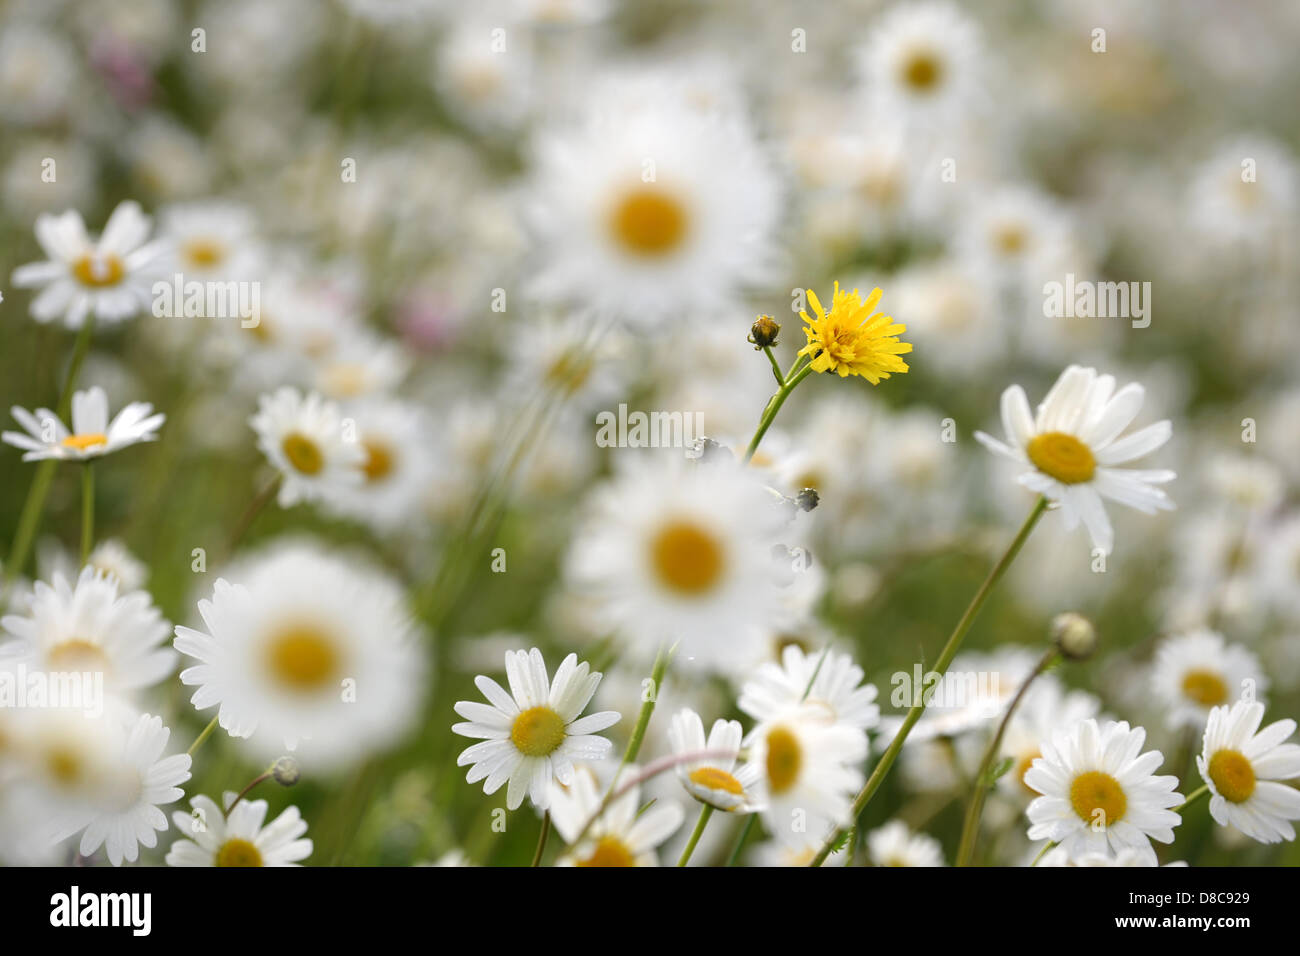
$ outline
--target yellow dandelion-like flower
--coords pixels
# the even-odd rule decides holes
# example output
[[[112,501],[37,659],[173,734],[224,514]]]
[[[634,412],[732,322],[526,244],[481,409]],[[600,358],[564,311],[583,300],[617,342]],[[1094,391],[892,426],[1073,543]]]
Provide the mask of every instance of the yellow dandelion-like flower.
[[[882,297],[882,290],[876,287],[864,302],[858,290],[842,291],[836,281],[830,311],[826,312],[812,289],[807,290],[809,300],[818,318],[814,319],[805,312],[799,313],[806,324],[805,331],[808,341],[799,354],[812,356],[811,369],[817,372],[834,371],[842,377],[861,375],[874,385],[896,373],[906,373],[909,367],[899,356],[912,351],[912,345],[896,338],[907,330],[903,324],[895,324],[891,316],[873,311]]]

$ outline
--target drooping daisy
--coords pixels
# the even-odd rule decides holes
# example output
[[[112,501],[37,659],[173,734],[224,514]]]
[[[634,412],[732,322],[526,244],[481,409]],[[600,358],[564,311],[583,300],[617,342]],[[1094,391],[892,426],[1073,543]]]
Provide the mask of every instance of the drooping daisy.
[[[779,605],[772,555],[778,532],[789,516],[754,477],[730,463],[696,464],[675,456],[659,461],[639,456],[611,484],[597,489],[585,511],[586,519],[570,552],[570,570],[576,586],[599,602],[610,624],[631,640],[654,646],[667,639],[682,640],[684,653],[711,667],[739,641],[747,639],[766,624]]]
[[[810,318],[806,311],[801,311],[807,343],[798,354],[811,356],[810,367],[817,372],[833,371],[841,377],[861,375],[874,385],[896,373],[906,373],[910,367],[898,356],[912,351],[912,345],[901,341],[896,337],[906,331],[906,326],[894,323],[892,317],[874,311],[883,294],[880,288],[873,289],[864,302],[857,289],[846,293],[835,282],[831,310],[825,310],[813,290],[807,289],[808,299],[818,318]]]
[[[1300,789],[1278,781],[1300,779],[1300,745],[1284,743],[1296,730],[1296,721],[1289,719],[1279,720],[1259,730],[1265,711],[1264,704],[1254,700],[1241,700],[1232,705],[1216,707],[1210,712],[1197,765],[1199,772],[1211,790],[1210,813],[1219,825],[1234,827],[1254,839],[1266,843],[1295,840],[1293,820],[1300,819]]]
[[[491,705],[468,701],[456,702],[455,711],[467,720],[453,725],[452,732],[484,741],[467,748],[457,758],[457,766],[471,765],[466,781],[473,783],[485,778],[484,792],[491,795],[508,782],[507,805],[512,811],[520,806],[526,793],[537,808],[547,808],[553,778],[568,786],[574,780],[574,761],[602,759],[609,754],[613,744],[595,733],[615,724],[621,716],[611,710],[581,717],[603,676],[590,670],[586,662],[578,664],[576,654],[567,655],[550,681],[539,649],[512,651],[504,655],[510,694],[495,681],[480,674],[474,681]]]
[[[296,806],[289,806],[273,821],[265,823],[269,804],[264,800],[241,800],[226,816],[222,810],[235,802],[236,794],[232,791],[223,794],[222,808],[204,794],[191,798],[192,813],[176,811],[172,818],[178,831],[185,836],[173,843],[164,861],[172,867],[277,867],[298,866],[313,850],[312,840],[303,837],[308,827]]]
[[[364,447],[346,432],[338,407],[314,392],[305,396],[292,386],[283,386],[272,394],[260,396],[258,412],[249,420],[258,437],[258,447],[284,477],[276,499],[282,507],[327,496],[336,488],[354,487],[362,483],[366,457]]]
[[[1175,776],[1154,776],[1164,757],[1159,751],[1140,752],[1147,736],[1143,727],[1130,728],[1129,723],[1109,721],[1100,726],[1093,718],[1043,744],[1043,754],[1024,775],[1024,783],[1040,795],[1026,809],[1030,825],[1028,835],[1031,840],[1049,839],[1063,846],[1072,857],[1086,852],[1117,853],[1127,847],[1153,857],[1152,839],[1169,844],[1182,817],[1170,809],[1184,802]]]
[[[945,865],[942,847],[938,840],[924,833],[914,833],[902,820],[893,820],[867,834],[866,839],[871,862],[877,867],[941,867]]]
[[[659,865],[655,850],[679,828],[684,818],[684,811],[678,803],[657,802],[643,813],[638,813],[642,804],[639,787],[634,786],[610,804],[588,828],[588,823],[599,810],[603,797],[594,774],[588,768],[579,768],[572,776],[572,782],[564,787],[552,783],[549,799],[550,810],[555,829],[571,848],[556,865],[586,867],[642,867]],[[587,831],[581,843],[574,846],[585,826]],[[636,768],[628,767],[628,775],[635,774]]]
[[[877,689],[873,684],[862,684],[865,672],[853,662],[850,655],[831,651],[807,653],[796,644],[788,644],[781,651],[781,663],[769,662],[763,663],[742,688],[738,704],[740,710],[760,722],[802,702],[824,708],[831,721],[865,730],[871,729],[879,723],[880,709],[876,703]]]
[[[77,329],[92,312],[100,320],[116,322],[148,310],[152,297],[153,270],[163,249],[162,244],[146,242],[152,225],[137,203],[125,200],[116,207],[98,240],[89,238],[82,216],[72,209],[58,216],[43,214],[36,221],[34,234],[49,260],[18,267],[13,274],[12,283],[21,288],[42,287],[42,291],[31,301],[31,316],[41,323],[60,318],[69,329]]]
[[[1176,476],[1172,470],[1147,470],[1115,467],[1135,460],[1163,446],[1172,435],[1172,424],[1166,419],[1119,438],[1140,412],[1145,392],[1141,385],[1132,383],[1115,392],[1115,379],[1090,368],[1071,366],[1065,370],[1032,416],[1024,389],[1015,384],[1003,392],[1001,403],[1002,423],[1007,439],[1005,443],[978,431],[974,437],[992,451],[1032,468],[1020,476],[1019,483],[1058,504],[1068,531],[1083,522],[1095,548],[1109,554],[1113,545],[1113,530],[1102,499],[1107,498],[1149,514],[1175,507],[1158,485],[1172,481]]]
[[[729,812],[749,812],[753,810],[752,793],[762,771],[756,764],[748,763],[736,768],[743,735],[739,721],[716,720],[706,740],[701,718],[693,709],[684,708],[673,715],[668,734],[673,754],[682,759],[694,754],[710,754],[679,762],[675,769],[679,780],[691,796],[705,804]]]
[[[172,629],[144,591],[124,591],[116,579],[87,566],[72,585],[60,572],[55,574],[51,585],[36,582],[26,614],[9,615],[0,620],[0,626],[15,640],[0,648],[0,653],[18,655],[32,666],[48,672],[102,672],[106,685],[116,691],[129,691],[158,684],[172,672],[177,656],[164,645]]]
[[[402,589],[384,573],[361,559],[320,553],[320,545],[296,540],[249,559],[216,582],[212,598],[197,603],[207,632],[178,625],[174,647],[198,662],[180,673],[182,683],[196,688],[191,700],[199,711],[218,706],[219,725],[235,737],[248,737],[257,753],[271,760],[286,748],[299,748],[305,766],[335,769],[392,744],[409,726],[418,709],[424,686],[425,656],[416,639]]]
[[[821,833],[848,823],[852,797],[863,781],[860,765],[867,755],[867,736],[862,730],[841,724],[828,724],[821,708],[803,706],[785,711],[758,725],[748,737],[752,762],[764,771],[756,789],[766,827],[779,840],[791,846],[806,845],[808,833]]]
[[[82,856],[91,856],[102,844],[112,865],[119,866],[123,861],[136,862],[141,844],[149,849],[157,844],[156,831],[167,830],[167,819],[158,806],[174,802],[184,794],[180,786],[190,779],[191,757],[187,754],[162,757],[171,732],[158,717],[142,713],[122,736],[120,750],[113,755],[117,763],[112,800],[106,806],[64,819],[54,838],[56,842],[81,832],[79,851]]]
[[[25,451],[23,461],[51,459],[82,461],[102,456],[137,443],[157,440],[157,429],[165,422],[165,414],[153,414],[153,405],[142,402],[133,402],[122,409],[109,421],[107,395],[101,387],[74,393],[72,404],[72,431],[53,412],[45,408],[36,409],[34,413],[14,405],[10,412],[27,433],[8,431],[1,436],[4,442]]]
[[[1242,699],[1253,699],[1267,690],[1268,682],[1254,653],[1240,645],[1226,643],[1222,635],[1202,629],[1165,639],[1157,650],[1152,672],[1152,685],[1167,709],[1167,721],[1171,728],[1204,726],[1212,709]]]

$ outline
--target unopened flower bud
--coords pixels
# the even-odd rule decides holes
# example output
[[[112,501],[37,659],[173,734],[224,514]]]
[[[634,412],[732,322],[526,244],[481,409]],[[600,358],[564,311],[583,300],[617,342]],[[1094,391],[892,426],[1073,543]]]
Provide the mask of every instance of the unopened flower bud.
[[[1095,629],[1091,622],[1077,613],[1067,612],[1056,616],[1052,621],[1051,630],[1052,639],[1065,657],[1072,660],[1085,660],[1094,653],[1097,642]]]
[[[274,762],[271,768],[272,775],[276,782],[286,787],[290,787],[294,785],[300,780],[301,774],[299,763],[294,757],[286,755],[279,758]]]
[[[795,499],[799,508],[805,512],[809,512],[815,509],[819,503],[819,494],[814,488],[804,488],[798,494]]]
[[[755,346],[755,350],[775,346],[780,329],[780,325],[770,316],[764,315],[758,317],[751,327],[751,334],[747,340]]]

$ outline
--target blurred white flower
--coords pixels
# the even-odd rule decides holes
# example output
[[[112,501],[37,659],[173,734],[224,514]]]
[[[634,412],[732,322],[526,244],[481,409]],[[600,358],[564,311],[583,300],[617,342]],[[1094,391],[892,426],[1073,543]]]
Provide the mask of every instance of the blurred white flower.
[[[1238,644],[1227,644],[1221,634],[1202,629],[1167,638],[1157,649],[1152,675],[1152,686],[1166,709],[1167,723],[1172,728],[1198,728],[1203,726],[1213,708],[1244,698],[1252,699],[1263,694],[1269,683],[1262,671],[1255,654]]]
[[[940,867],[945,865],[942,848],[938,840],[924,833],[913,833],[902,820],[894,820],[866,834],[869,857],[875,866],[888,867]]]
[[[5,432],[0,436],[6,444],[25,450],[23,461],[54,459],[69,461],[87,461],[139,443],[157,440],[157,430],[165,420],[165,414],[154,414],[151,403],[134,402],[124,407],[109,421],[107,396],[102,388],[96,386],[73,394],[71,432],[51,410],[41,407],[33,413],[14,405],[10,412],[27,433]]]
[[[344,421],[336,404],[326,401],[314,391],[305,397],[295,388],[284,386],[272,394],[260,396],[258,411],[249,421],[257,436],[257,446],[284,478],[276,498],[282,507],[330,496],[337,489],[359,486],[363,482],[366,451],[353,435],[345,434]]]

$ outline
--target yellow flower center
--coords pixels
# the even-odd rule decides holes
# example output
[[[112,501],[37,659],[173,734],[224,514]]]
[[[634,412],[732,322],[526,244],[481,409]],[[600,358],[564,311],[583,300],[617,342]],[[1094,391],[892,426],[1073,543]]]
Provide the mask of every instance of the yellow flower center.
[[[1127,809],[1127,799],[1123,789],[1117,780],[1109,774],[1099,771],[1090,771],[1077,776],[1071,785],[1070,794],[1071,804],[1077,815],[1087,823],[1108,826],[1122,819]]]
[[[1182,682],[1183,695],[1204,707],[1211,707],[1227,701],[1228,691],[1226,684],[1218,674],[1207,670],[1192,670],[1185,675]]]
[[[624,842],[615,836],[603,836],[597,843],[595,848],[591,855],[575,864],[580,867],[632,867],[636,865],[634,855]]]
[[[701,767],[691,772],[688,777],[693,784],[712,790],[720,790],[733,795],[743,795],[743,787],[732,774],[715,767]]]
[[[389,477],[394,467],[395,457],[390,447],[380,442],[373,440],[363,441],[363,446],[367,454],[366,462],[363,466],[363,470],[368,482],[377,482]]]
[[[182,253],[188,263],[200,268],[212,268],[225,260],[227,253],[225,247],[220,243],[213,240],[196,239],[183,244]]]
[[[122,279],[125,273],[124,265],[118,257],[112,254],[91,254],[80,257],[73,266],[72,272],[77,281],[84,286],[95,288],[103,288],[117,285]]]
[[[767,737],[766,771],[771,792],[778,795],[790,789],[798,778],[803,759],[801,746],[796,735],[786,727],[777,727],[770,732]]]
[[[514,720],[511,730],[511,740],[519,751],[530,757],[540,757],[548,755],[557,749],[565,739],[565,724],[559,714],[551,708],[543,705],[524,710]]]
[[[311,439],[297,432],[293,432],[283,438],[282,449],[290,464],[297,471],[306,475],[317,475],[324,467],[324,456],[318,445]]]
[[[334,641],[323,630],[311,625],[295,625],[278,632],[267,646],[267,659],[272,675],[283,685],[293,690],[305,692],[318,690],[331,683],[339,665],[339,654]]]
[[[70,435],[63,439],[61,444],[65,447],[81,451],[85,451],[91,448],[107,445],[108,440],[106,435],[102,433],[86,433]]]
[[[943,77],[943,65],[930,51],[914,51],[904,63],[902,73],[904,81],[913,91],[930,93],[939,85]]]
[[[47,666],[50,671],[107,671],[108,660],[101,647],[97,644],[81,638],[72,638],[61,642],[52,648],[47,655]]]
[[[85,769],[81,756],[77,751],[70,747],[56,746],[47,752],[45,763],[49,775],[61,786],[70,787],[76,785],[83,777]]]
[[[355,397],[368,391],[369,379],[366,368],[362,363],[350,362],[338,362],[328,367],[324,374],[324,383],[327,391],[339,396],[348,397]]]
[[[1256,776],[1250,761],[1238,751],[1225,749],[1216,752],[1211,758],[1208,765],[1208,773],[1218,792],[1225,800],[1234,803],[1242,803],[1249,799],[1256,788]]]
[[[635,190],[623,197],[613,210],[610,227],[615,237],[627,251],[642,257],[655,258],[669,254],[681,244],[688,231],[689,221],[687,212],[678,200],[661,190],[647,186]]]
[[[1021,253],[1027,245],[1027,237],[1024,230],[1017,223],[1007,223],[994,230],[993,243],[997,252],[1006,257],[1013,257]]]
[[[712,589],[723,575],[726,562],[722,545],[712,533],[688,521],[674,521],[662,527],[654,537],[650,545],[652,567],[660,582],[670,590],[686,596],[698,596]]]
[[[215,866],[220,867],[260,867],[264,866],[262,854],[253,843],[239,838],[231,838],[224,842],[216,855]]]
[[[1097,463],[1089,447],[1073,436],[1062,432],[1046,432],[1031,439],[1026,448],[1026,452],[1030,460],[1038,470],[1065,484],[1074,484],[1086,482],[1092,479]]]

